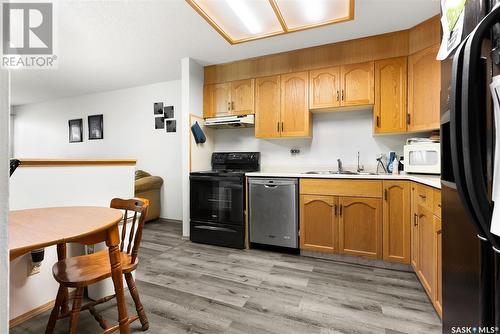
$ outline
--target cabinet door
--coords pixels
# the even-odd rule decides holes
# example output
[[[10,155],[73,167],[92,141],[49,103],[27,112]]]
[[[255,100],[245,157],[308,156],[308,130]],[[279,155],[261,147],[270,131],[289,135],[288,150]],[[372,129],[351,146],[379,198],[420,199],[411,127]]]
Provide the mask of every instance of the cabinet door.
[[[417,206],[418,208],[417,199],[417,185],[412,182],[411,187],[411,264],[415,272],[417,273],[419,269],[419,236],[418,223],[418,219]]]
[[[301,249],[314,251],[327,252],[337,252],[338,238],[338,225],[337,221],[338,203],[338,198],[331,196],[305,195],[300,195],[300,241]]]
[[[339,197],[339,244],[340,252],[344,254],[355,255],[359,255],[371,258],[382,259],[382,206],[381,199],[350,197]]]
[[[249,79],[245,80],[241,80],[230,82],[231,90],[231,112],[229,112],[233,115],[241,115],[254,114],[254,109],[255,79]]]
[[[330,108],[340,106],[340,67],[331,67],[323,69],[310,71],[310,75],[309,80],[310,80],[309,95],[309,109]]]
[[[257,78],[255,84],[255,136],[259,138],[271,138],[280,137],[280,76],[273,76],[269,77]]]
[[[410,206],[410,186],[408,181],[388,181],[384,180],[383,223],[383,259],[387,261],[405,263],[410,264],[411,243]]]
[[[222,116],[229,115],[231,111],[230,94],[230,83],[224,83],[220,84],[215,84],[213,88],[214,110],[215,116]]]
[[[299,72],[301,73],[296,73],[281,75],[281,124],[280,128],[282,137],[307,137],[311,136],[311,115],[308,106],[308,90],[309,86],[308,81],[309,72]]]
[[[434,233],[435,255],[436,276],[435,289],[435,296],[433,301],[436,310],[438,314],[442,317],[442,229],[441,218],[434,216]]]
[[[435,280],[436,270],[434,244],[434,224],[432,211],[422,205],[419,205],[417,211],[418,216],[417,223],[418,221],[419,244],[419,264],[417,274],[424,288],[432,301],[434,298]]]
[[[342,87],[341,96],[341,106],[348,106],[369,105],[374,103],[374,63],[372,62],[347,65],[342,66],[341,75],[341,83]]]
[[[409,56],[408,61],[408,110],[409,118],[408,131],[422,131],[439,129],[440,113],[440,62],[435,59],[439,48],[439,44]]]
[[[215,85],[213,84],[209,84],[204,86],[203,101],[203,117],[206,118],[215,117],[215,113],[214,104],[215,100],[214,99]]]
[[[406,131],[407,114],[407,110],[406,106],[407,102],[407,57],[401,57],[397,58],[387,59],[375,62],[375,86],[374,117],[374,133],[400,133]]]

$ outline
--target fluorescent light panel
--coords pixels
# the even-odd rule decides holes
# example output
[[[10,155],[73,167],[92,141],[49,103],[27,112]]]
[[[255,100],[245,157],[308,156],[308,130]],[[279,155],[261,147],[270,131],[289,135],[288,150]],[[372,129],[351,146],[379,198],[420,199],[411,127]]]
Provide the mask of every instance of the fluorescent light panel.
[[[351,4],[349,0],[274,0],[280,10],[282,16],[289,30],[297,30],[332,23],[349,20],[351,11]]]
[[[352,20],[354,11],[354,0],[185,0],[215,28],[229,43],[234,44],[267,37],[310,28],[318,26]]]
[[[198,7],[197,11],[220,33],[231,43],[237,43],[237,42],[255,38],[257,36],[272,34],[284,32],[268,0],[193,0],[189,1],[194,8]]]

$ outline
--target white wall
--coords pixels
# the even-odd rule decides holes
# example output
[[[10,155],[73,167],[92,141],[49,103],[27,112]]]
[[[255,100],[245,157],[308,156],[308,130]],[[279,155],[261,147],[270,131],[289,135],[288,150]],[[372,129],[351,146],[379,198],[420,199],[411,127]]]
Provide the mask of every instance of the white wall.
[[[188,238],[189,234],[190,211],[189,202],[189,171],[189,145],[191,138],[189,114],[203,116],[203,93],[204,71],[203,66],[199,64],[190,58],[184,58],[181,60],[182,84],[182,180],[183,220],[183,236]]]
[[[324,168],[337,169],[337,158],[342,159],[345,167],[355,168],[357,164],[357,151],[360,152],[361,162],[367,168],[374,168],[377,164],[375,159],[381,153],[392,151],[402,154],[406,138],[423,135],[394,135],[372,136],[372,110],[366,110],[361,111],[351,111],[317,114],[313,115],[313,135],[311,139],[271,139],[267,140],[254,138],[254,128],[240,129],[221,129],[216,131],[215,151],[261,151],[261,170]],[[300,154],[293,156],[289,153],[291,148],[297,148],[301,150]]]
[[[145,170],[154,175],[161,176],[164,180],[161,217],[171,219],[182,219],[181,176],[181,138],[179,123],[176,133],[167,133],[163,130],[155,130],[154,125],[153,102],[162,102],[166,105],[173,105],[176,120],[180,123],[181,103],[181,81],[170,81],[155,84],[52,101],[15,107],[14,142],[14,156],[27,158],[47,157],[62,158],[74,157],[107,158],[137,158],[137,168]],[[104,114],[104,140],[88,140],[87,115]],[[83,143],[68,143],[68,119],[83,118]]]
[[[8,176],[9,141],[9,110],[10,106],[9,97],[9,76],[8,72],[4,70],[0,70],[0,306],[0,333],[8,333],[9,306],[9,263],[8,240],[8,228],[7,217],[9,209],[8,198],[9,183]]]

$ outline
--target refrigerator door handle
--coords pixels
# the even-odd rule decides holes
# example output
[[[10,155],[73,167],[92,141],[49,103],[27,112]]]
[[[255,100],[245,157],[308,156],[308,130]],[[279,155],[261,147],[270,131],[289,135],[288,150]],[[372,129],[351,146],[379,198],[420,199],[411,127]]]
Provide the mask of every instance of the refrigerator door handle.
[[[462,92],[462,77],[465,45],[469,37],[467,37],[458,47],[453,58],[451,83],[450,116],[450,141],[452,168],[457,191],[469,216],[469,219],[478,234],[484,236],[484,232],[481,226],[477,223],[478,219],[474,211],[469,195],[465,178],[465,171],[463,163],[464,159],[463,155],[462,132],[461,121],[462,123],[462,100],[461,96]]]
[[[481,142],[481,138],[484,134],[484,128],[480,118],[484,114],[480,111],[485,110],[484,99],[486,69],[481,54],[482,42],[493,26],[500,21],[500,4],[497,4],[488,15],[484,17],[467,39],[465,43],[463,65],[461,99],[461,122],[464,172],[468,196],[482,233],[492,244],[495,248],[500,249],[499,239],[490,233],[490,228],[492,213],[492,205],[489,198],[484,170]]]

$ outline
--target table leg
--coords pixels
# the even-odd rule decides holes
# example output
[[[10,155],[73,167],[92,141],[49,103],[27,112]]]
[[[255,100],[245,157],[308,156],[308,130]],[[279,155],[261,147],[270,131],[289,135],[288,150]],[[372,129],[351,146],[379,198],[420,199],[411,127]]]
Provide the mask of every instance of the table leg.
[[[68,290],[67,288],[63,288],[62,295],[63,295],[62,299],[61,308],[61,314],[65,314],[69,312],[69,308],[68,303],[69,297]],[[62,244],[57,244],[57,249],[58,261],[61,261],[67,258],[67,251],[65,242]]]
[[[115,225],[107,231],[107,237],[106,244],[108,247],[111,266],[111,272],[116,296],[118,312],[120,334],[130,334],[127,311],[123,287],[123,276],[121,262],[121,255],[118,247],[120,240],[118,225]]]

